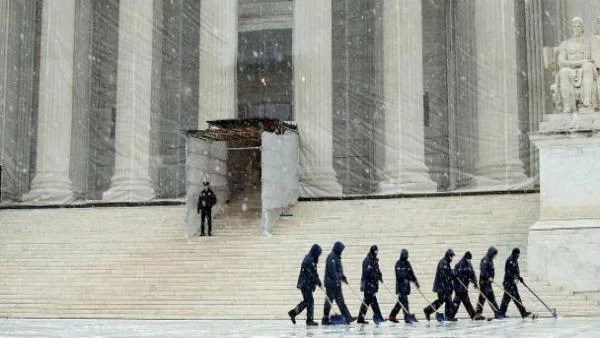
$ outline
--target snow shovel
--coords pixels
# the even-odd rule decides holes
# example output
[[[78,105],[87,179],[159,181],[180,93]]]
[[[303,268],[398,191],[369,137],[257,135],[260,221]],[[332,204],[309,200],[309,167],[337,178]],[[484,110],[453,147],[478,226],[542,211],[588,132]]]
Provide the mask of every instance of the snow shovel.
[[[366,306],[368,308],[367,303],[366,305],[360,296],[359,296],[349,284],[347,284],[348,287],[358,300],[360,300],[362,304]],[[372,319],[375,324],[379,324],[386,321],[382,318],[376,318],[375,314],[374,313]]]
[[[543,301],[540,298],[526,283],[522,282],[522,283],[538,300],[548,309],[554,319],[558,318],[558,314],[557,313],[556,308],[551,308]]]
[[[416,288],[419,293],[429,305],[427,306],[431,307],[431,308],[435,314],[435,317],[438,322],[442,322],[445,320],[445,316],[442,314],[437,312],[435,308],[434,308],[426,297],[418,287]]]
[[[406,314],[406,321],[407,319],[409,323],[418,322],[418,321],[413,313],[412,315],[398,299],[389,288],[389,287],[382,282],[382,283],[387,291],[392,295],[396,298],[396,302],[401,306],[403,310]]]
[[[332,314],[334,315],[330,315],[329,320],[330,324],[335,325],[347,325],[348,323],[346,319],[343,315],[337,314]],[[333,308],[333,303],[332,301],[327,295],[323,287],[320,287],[321,291],[325,294],[326,300]]]

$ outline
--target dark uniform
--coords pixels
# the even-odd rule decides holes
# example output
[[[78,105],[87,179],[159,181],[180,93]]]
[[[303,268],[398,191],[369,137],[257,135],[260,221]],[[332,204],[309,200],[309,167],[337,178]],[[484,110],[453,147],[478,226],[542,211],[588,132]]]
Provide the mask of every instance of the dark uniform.
[[[453,249],[448,249],[443,258],[439,262],[437,268],[432,291],[437,293],[438,299],[423,309],[427,320],[430,320],[430,315],[443,304],[445,304],[445,317],[451,320],[453,312],[452,300],[453,286],[453,273],[450,264],[454,255]]]
[[[203,182],[205,188],[201,191],[199,195],[197,209],[197,213],[201,214],[201,232],[200,237],[205,235],[204,227],[205,223],[205,219],[207,219],[208,225],[208,235],[211,236],[212,234],[212,208],[217,202],[216,194],[212,190],[209,186],[209,182]]]
[[[462,302],[471,319],[473,319],[475,315],[475,311],[470,301],[468,293],[468,288],[470,281],[474,284],[476,288],[478,287],[474,270],[470,262],[472,255],[468,250],[464,256],[455,266],[454,273],[456,279],[454,286],[455,296],[453,302],[453,312],[452,317],[454,318]]]
[[[304,258],[301,266],[297,284],[297,288],[302,292],[303,300],[296,307],[288,312],[292,322],[295,324],[295,317],[299,314],[307,307],[307,311],[306,324],[312,326],[319,325],[313,321],[314,307],[314,302],[313,293],[316,287],[323,287],[317,270],[318,259],[321,254],[322,250],[318,244],[314,244],[311,248],[309,252]]]
[[[375,320],[382,323],[384,320],[380,310],[376,296],[379,281],[382,281],[382,274],[380,270],[377,256],[378,250],[377,245],[372,245],[366,257],[363,261],[362,266],[361,285],[360,290],[364,292],[364,296],[363,303],[360,307],[357,323],[368,323],[363,319],[370,305],[374,313]]]
[[[345,303],[342,292],[341,283],[343,282],[347,284],[346,276],[344,275],[341,260],[341,254],[345,247],[343,243],[338,241],[334,245],[332,251],[327,257],[325,271],[325,286],[328,299],[336,302],[346,321],[348,324],[354,320],[351,315]],[[324,306],[324,314],[322,320],[322,324],[326,325],[329,324],[329,315],[332,305],[326,298]]]
[[[514,248],[511,255],[507,260],[505,264],[505,273],[503,283],[504,290],[506,291],[501,302],[500,310],[501,315],[505,316],[509,302],[513,299],[506,293],[508,293],[518,301],[515,303],[523,319],[524,318],[532,314],[526,311],[522,303],[517,287],[517,281],[524,282],[520,275],[520,271],[518,263],[518,259],[521,251],[517,248]]]
[[[411,287],[410,282],[414,282],[418,289],[419,288],[419,284],[408,259],[408,252],[406,249],[402,249],[399,260],[395,263],[396,285],[396,292],[398,299],[388,318],[390,321],[397,322],[396,316],[400,310],[402,303],[405,322],[409,322],[408,317],[407,319],[409,308],[408,296],[411,292]]]
[[[486,255],[481,259],[480,264],[480,280],[479,278],[480,293],[476,310],[476,314],[481,314],[483,310],[483,307],[487,298],[491,304],[490,305],[495,313],[499,310],[498,303],[497,305],[492,285],[492,283],[495,277],[495,272],[493,260],[497,254],[497,249],[491,246],[488,250]]]

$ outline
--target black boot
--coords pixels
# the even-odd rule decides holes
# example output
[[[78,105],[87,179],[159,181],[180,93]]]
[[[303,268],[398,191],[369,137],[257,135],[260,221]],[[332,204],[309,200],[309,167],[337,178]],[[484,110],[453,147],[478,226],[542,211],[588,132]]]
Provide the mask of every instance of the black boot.
[[[312,320],[307,320],[306,323],[307,326],[318,326],[318,323]]]
[[[296,320],[295,319],[296,313],[294,309],[293,309],[289,311],[288,314],[290,318],[290,319],[294,325],[296,324]]]
[[[430,316],[432,312],[430,308],[431,307],[427,307],[423,309],[423,311],[428,322],[429,320],[430,322]]]
[[[323,317],[321,321],[321,324],[324,325],[331,325],[331,323],[329,319],[330,318],[327,318]]]
[[[357,321],[358,324],[369,324],[369,322],[365,320],[364,319],[364,318],[359,317]]]

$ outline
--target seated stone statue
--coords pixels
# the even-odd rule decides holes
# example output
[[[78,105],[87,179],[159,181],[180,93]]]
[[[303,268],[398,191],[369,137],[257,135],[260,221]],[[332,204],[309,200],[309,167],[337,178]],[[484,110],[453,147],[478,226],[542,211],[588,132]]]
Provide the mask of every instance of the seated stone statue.
[[[562,42],[557,49],[558,55],[557,61],[559,70],[556,76],[555,82],[551,88],[557,108],[564,113],[570,113],[578,110],[578,103],[581,103],[584,109],[589,110],[593,110],[593,106],[597,98],[596,73],[596,68],[592,62],[590,40],[583,36],[583,21],[578,17],[574,17],[571,21],[573,37]]]

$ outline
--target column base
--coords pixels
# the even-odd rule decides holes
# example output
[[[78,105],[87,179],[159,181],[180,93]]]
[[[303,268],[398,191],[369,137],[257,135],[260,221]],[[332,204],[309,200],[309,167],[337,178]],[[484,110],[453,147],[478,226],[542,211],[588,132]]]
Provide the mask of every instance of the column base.
[[[112,181],[111,186],[108,190],[103,193],[103,201],[110,201],[122,202],[126,201],[148,201],[153,199],[157,195],[152,187],[150,179],[137,178],[133,179],[130,177],[136,177],[132,175],[133,176],[126,176],[114,177]]]
[[[524,174],[522,163],[519,161],[515,161],[510,163],[490,163],[492,162],[481,163],[477,166],[476,175],[469,186],[464,190],[489,190],[524,190],[534,188],[534,178],[528,177]]]
[[[62,204],[69,203],[75,200],[74,194],[73,193],[71,181],[67,178],[66,178],[52,174],[36,174],[32,182],[30,191],[22,196],[22,202],[48,204]]]
[[[418,173],[406,174],[386,173],[385,172],[383,181],[379,183],[377,194],[423,193],[437,192],[437,183],[433,182],[426,173]]]
[[[531,227],[529,233],[527,255],[528,272],[529,276],[548,281],[555,285],[562,286],[570,291],[581,292],[600,292],[600,286],[597,282],[600,278],[600,263],[597,258],[600,254],[600,218],[575,218],[577,219],[540,220]]]
[[[299,183],[300,189],[299,193],[300,197],[335,197],[344,195],[342,187],[338,182],[334,171],[330,172],[318,173],[301,174]]]

